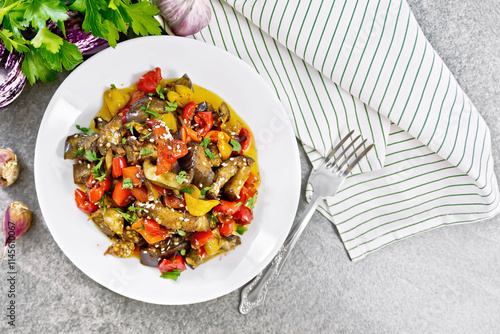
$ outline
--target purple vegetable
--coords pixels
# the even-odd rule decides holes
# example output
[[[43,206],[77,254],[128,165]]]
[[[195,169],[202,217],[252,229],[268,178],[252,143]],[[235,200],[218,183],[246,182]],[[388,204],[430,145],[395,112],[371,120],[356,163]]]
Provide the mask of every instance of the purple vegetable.
[[[62,37],[67,41],[76,45],[84,57],[85,56],[90,56],[110,46],[106,40],[93,36],[91,33],[87,34],[82,28],[82,23],[84,18],[81,13],[74,11],[68,11],[68,18],[65,22],[66,37],[65,38],[61,31],[53,21],[49,21],[48,28],[52,31]]]
[[[1,257],[2,260],[10,243],[14,243],[18,238],[28,230],[31,225],[32,219],[32,214],[27,205],[21,202],[13,202],[9,204],[4,217],[3,220],[2,228],[5,235],[5,243]]]
[[[27,78],[22,72],[22,68],[21,65],[24,58],[24,55],[15,51],[11,53],[6,50],[4,43],[0,39],[0,109],[8,105],[12,102],[20,95],[26,84]]]

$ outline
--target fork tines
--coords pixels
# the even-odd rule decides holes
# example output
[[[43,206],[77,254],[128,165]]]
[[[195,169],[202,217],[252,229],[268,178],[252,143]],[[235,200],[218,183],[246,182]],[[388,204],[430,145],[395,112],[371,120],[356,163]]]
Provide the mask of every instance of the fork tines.
[[[353,139],[344,147],[344,144],[350,139],[354,132],[354,130],[352,130],[336,145],[328,155],[326,159],[328,168],[333,167],[333,172],[341,172],[343,168],[347,165],[347,168],[340,174],[347,175],[372,148],[373,148],[374,144],[372,144],[367,147],[360,153],[358,153],[365,144],[368,139],[364,139],[357,147],[353,148],[356,142],[361,136],[360,134]],[[336,154],[341,148],[342,150],[338,155]],[[342,160],[340,159],[345,158]]]

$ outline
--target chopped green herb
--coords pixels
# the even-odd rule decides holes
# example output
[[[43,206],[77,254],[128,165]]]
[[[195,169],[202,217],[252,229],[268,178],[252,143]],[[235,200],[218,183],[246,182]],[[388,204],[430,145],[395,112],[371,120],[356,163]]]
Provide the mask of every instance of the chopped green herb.
[[[91,162],[99,160],[97,157],[96,152],[94,151],[88,150],[85,155],[87,160],[91,161]]]
[[[141,150],[139,154],[141,155],[145,155],[153,153],[154,152],[148,149],[145,148],[141,149]]]
[[[140,137],[141,139],[145,139],[152,135],[153,133],[154,132],[149,132],[149,133]]]
[[[140,227],[137,231],[145,230],[144,224],[142,222],[141,225],[141,229]]]
[[[183,250],[180,250],[180,255],[183,256],[186,254],[186,250],[185,249],[181,249]]]
[[[146,114],[147,114],[153,117],[153,118],[157,118],[158,116],[158,112],[157,112],[153,110],[147,109],[145,110]]]
[[[211,158],[209,159],[214,159],[218,157],[218,154],[211,152],[211,150],[207,148],[204,151],[207,157]]]
[[[133,216],[126,212],[123,212],[121,209],[115,208],[116,211],[120,213],[125,220],[132,223],[137,219],[137,216],[134,212]],[[144,225],[142,225],[142,229],[144,229]],[[141,230],[140,228],[139,230]]]
[[[145,208],[143,208],[139,207],[132,206],[128,207],[128,210],[134,212],[139,210],[140,211],[145,210]]]
[[[174,103],[167,101],[166,102],[167,106],[164,107],[165,111],[172,112],[176,110],[178,105],[177,106],[177,102],[172,102]]]
[[[248,230],[245,226],[241,225],[238,224],[236,228],[236,232],[241,235],[242,235]]]
[[[105,202],[106,194],[103,194],[103,197],[98,201],[99,205],[103,208],[103,214],[105,214],[107,209],[106,204],[105,206]]]
[[[160,84],[156,87],[156,91],[159,97],[163,100],[165,100],[164,90],[161,86]]]
[[[117,87],[113,84],[109,85],[112,87],[110,88],[116,89]]]
[[[79,154],[84,154],[85,152],[85,150],[83,149],[79,150],[72,151],[74,152],[72,153]]]
[[[216,215],[211,215],[210,217],[210,221],[213,222],[217,223],[218,222],[220,221],[214,216]]]
[[[178,190],[181,192],[189,194],[192,194],[194,190],[193,188],[185,187],[185,188]]]
[[[179,234],[181,236],[185,236],[186,234],[186,232],[182,230],[177,230],[177,234]]]
[[[132,181],[131,178],[125,178],[124,180],[123,178],[122,184],[122,188],[127,189],[132,189],[133,187]]]
[[[234,205],[237,207],[241,206],[242,204],[242,202],[238,202]]]
[[[134,121],[131,122],[127,123],[126,126],[133,135],[134,125],[135,124],[140,124]]]
[[[101,166],[103,162],[103,159],[100,159],[99,163],[95,166],[92,168],[94,180],[95,179],[99,181],[103,181],[105,179],[106,175],[101,169]]]
[[[122,141],[121,139],[122,144],[126,144],[126,138],[124,137],[122,137]]]
[[[233,148],[233,152],[234,151],[239,153],[240,152],[242,148],[241,149],[241,144],[237,141],[233,139],[232,140],[231,138],[230,143]]]
[[[187,173],[184,171],[180,171],[177,176],[176,179],[177,182],[180,186],[183,183],[187,176]]]
[[[152,93],[148,93],[148,96],[154,96],[154,94]]]
[[[179,269],[174,269],[170,272],[166,272],[161,274],[160,277],[162,278],[169,279],[173,279],[174,281],[178,281],[177,280],[180,275],[182,271]]]
[[[254,206],[256,198],[257,193],[252,197],[247,200],[247,207],[251,210],[255,209],[254,208]]]
[[[93,134],[95,130],[87,128],[79,126],[80,125],[76,125],[76,128],[84,133],[84,134],[89,135]]]
[[[200,194],[200,199],[205,199],[206,193],[209,190],[213,188],[209,187],[203,187],[205,188],[201,189]]]
[[[206,148],[207,148],[209,143],[210,143],[210,139],[208,136],[204,138],[200,143],[200,145]]]

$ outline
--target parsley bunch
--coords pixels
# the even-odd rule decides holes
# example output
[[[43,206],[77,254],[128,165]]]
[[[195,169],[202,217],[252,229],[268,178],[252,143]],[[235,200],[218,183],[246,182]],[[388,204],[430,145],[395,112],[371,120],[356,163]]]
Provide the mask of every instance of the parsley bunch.
[[[147,1],[141,1],[134,3],[130,0],[77,0],[64,2],[57,0],[0,0],[0,37],[9,52],[17,51],[24,54],[22,70],[32,85],[38,80],[43,81],[54,80],[57,73],[63,69],[70,70],[83,61],[83,56],[76,45],[67,41],[49,29],[49,23],[53,21],[62,32],[63,36],[66,36],[64,22],[68,18],[67,11],[72,10],[85,14],[82,26],[85,33],[90,33],[94,36],[107,40],[110,46],[115,47],[119,38],[119,32],[126,34],[130,26],[134,33],[141,36],[162,34],[158,21],[154,17],[158,12],[158,8]],[[27,31],[33,32],[35,36],[31,39],[25,37]]]

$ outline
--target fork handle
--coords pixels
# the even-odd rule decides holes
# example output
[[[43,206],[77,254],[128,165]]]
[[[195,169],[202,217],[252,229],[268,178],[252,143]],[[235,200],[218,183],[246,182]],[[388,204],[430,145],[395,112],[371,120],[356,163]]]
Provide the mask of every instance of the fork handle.
[[[244,287],[241,293],[241,300],[239,310],[242,314],[247,314],[255,308],[263,304],[270,283],[278,277],[285,262],[301,234],[310,220],[321,200],[320,196],[314,194],[308,205],[302,214],[297,224],[294,224],[284,243],[274,258],[248,285]]]

